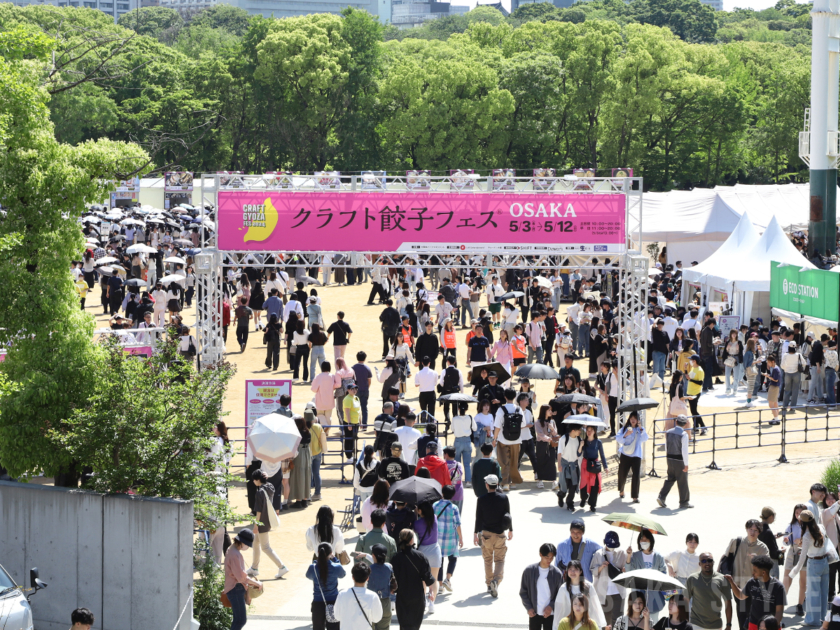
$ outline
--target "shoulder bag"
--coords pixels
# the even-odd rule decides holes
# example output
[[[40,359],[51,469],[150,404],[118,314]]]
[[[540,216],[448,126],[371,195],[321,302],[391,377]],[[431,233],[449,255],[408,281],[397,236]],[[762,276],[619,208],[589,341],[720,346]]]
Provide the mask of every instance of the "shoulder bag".
[[[319,591],[320,591],[325,604],[325,618],[328,623],[338,623],[337,619],[334,612],[334,604],[327,604],[326,601],[321,584],[320,575],[316,564],[316,581],[319,587]]]
[[[373,625],[368,618],[366,613],[357,596],[355,592],[351,586],[351,591],[353,595],[356,600],[359,607],[368,625],[370,625],[373,629]]]
[[[732,575],[735,567],[735,558],[743,538],[739,537],[736,540],[736,544],[734,552],[730,553],[723,557],[721,559],[718,566],[718,572],[724,575]]]

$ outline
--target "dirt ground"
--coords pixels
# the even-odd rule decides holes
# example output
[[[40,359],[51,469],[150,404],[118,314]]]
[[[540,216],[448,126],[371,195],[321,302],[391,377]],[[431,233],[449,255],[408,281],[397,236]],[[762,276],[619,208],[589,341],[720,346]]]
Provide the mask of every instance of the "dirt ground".
[[[732,422],[733,413],[718,417],[717,453],[710,453],[710,440],[699,439],[694,448],[690,473],[692,496],[708,495],[734,497],[748,489],[765,493],[769,500],[782,498],[785,505],[795,503],[790,497],[802,497],[803,490],[818,477],[828,461],[838,455],[838,443],[824,441],[827,434],[833,439],[840,438],[840,430],[814,431],[815,420],[809,420],[809,439],[814,443],[786,446],[787,464],[779,463],[781,430],[766,425],[769,416],[765,410],[761,419],[762,443],[775,445],[756,449],[735,448],[736,432],[739,447],[758,443],[758,410],[738,410],[739,427],[720,426]],[[327,504],[338,510],[343,510],[352,494],[352,486],[341,484],[339,443],[331,440],[327,469],[323,470],[322,502],[310,504],[307,508],[284,511],[280,515],[281,530],[272,536],[272,545],[292,571],[282,580],[280,589],[274,586],[272,564],[265,560],[261,578],[270,580],[266,594],[254,602],[251,613],[261,615],[275,614],[294,597],[305,580],[303,574],[312,557],[303,544],[304,530],[315,523],[315,514],[320,505]],[[371,284],[319,287],[325,324],[333,323],[337,311],[342,309],[353,332],[347,351],[348,366],[354,364],[356,351],[366,350],[371,368],[381,365],[381,336],[378,319],[382,306],[365,306]],[[225,403],[226,421],[230,427],[242,427],[246,379],[292,378],[285,351],[281,350],[281,365],[278,373],[265,369],[265,347],[262,343],[262,333],[251,332],[246,351],[240,352],[232,326],[228,337],[226,358],[238,368],[230,385]],[[314,398],[308,383],[296,382],[292,389],[292,408],[302,414],[305,404]],[[233,508],[240,512],[248,512],[244,481],[230,493]],[[371,420],[380,410],[380,387],[374,376],[369,405]],[[536,388],[538,404],[547,401],[552,395],[553,381],[537,381]],[[97,295],[90,294],[87,311],[97,314],[99,326],[107,326],[107,317],[102,317]],[[788,420],[789,441],[802,441],[803,433],[789,433],[805,424],[800,413],[799,418]],[[642,494],[653,494],[662,481],[648,475],[642,482]],[[458,366],[465,365],[464,341],[467,331],[458,328]],[[406,401],[416,407],[417,391],[410,377]],[[710,407],[700,404],[700,413],[733,412],[732,407]],[[652,469],[653,441],[648,441],[644,471]],[[234,472],[242,473],[244,454],[234,457]],[[653,464],[657,473],[664,476],[665,462],[657,458]],[[614,439],[607,439],[604,446],[608,456],[615,453]],[[195,309],[185,311],[185,322],[191,326],[195,320]],[[533,479],[529,463],[522,463],[526,482]],[[243,431],[235,428],[230,435],[242,445]],[[583,373],[589,372],[585,359],[574,364]],[[657,419],[664,417],[665,404],[653,413]],[[711,470],[705,467],[713,461],[723,470]],[[344,535],[352,545],[355,533],[351,530]],[[370,431],[360,436],[365,442],[374,438]],[[327,345],[327,360],[333,362],[332,347]],[[652,392],[652,397],[660,401],[662,392]],[[610,493],[610,484],[605,482],[605,492]],[[757,409],[767,409],[764,402]],[[556,504],[550,497],[546,503]],[[566,311],[562,305],[560,316]]]

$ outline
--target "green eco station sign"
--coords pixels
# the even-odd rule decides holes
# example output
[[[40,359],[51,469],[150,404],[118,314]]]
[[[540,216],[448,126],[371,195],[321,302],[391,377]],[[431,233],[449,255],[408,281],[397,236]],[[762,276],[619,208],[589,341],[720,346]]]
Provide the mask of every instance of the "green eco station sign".
[[[813,317],[834,322],[840,321],[840,273],[825,270],[809,269],[801,271],[799,265],[781,265],[773,260],[771,269],[770,306],[801,315]]]

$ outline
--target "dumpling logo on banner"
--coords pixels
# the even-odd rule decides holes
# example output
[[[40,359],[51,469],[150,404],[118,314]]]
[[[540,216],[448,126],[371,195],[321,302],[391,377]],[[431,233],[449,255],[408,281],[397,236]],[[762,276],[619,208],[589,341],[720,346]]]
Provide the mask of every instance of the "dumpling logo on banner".
[[[244,242],[251,241],[265,241],[271,236],[278,222],[278,211],[274,206],[270,198],[266,198],[264,204],[244,204],[242,210],[242,214],[243,228],[248,228],[243,240]]]

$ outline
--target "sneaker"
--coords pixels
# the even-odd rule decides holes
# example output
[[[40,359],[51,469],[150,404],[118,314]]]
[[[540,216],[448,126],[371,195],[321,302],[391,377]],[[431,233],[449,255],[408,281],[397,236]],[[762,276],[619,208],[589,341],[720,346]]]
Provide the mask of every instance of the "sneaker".
[[[693,504],[687,503],[683,503],[679,505],[680,509],[689,509],[694,507]]]
[[[509,492],[510,490],[510,485],[502,486],[503,492]]]
[[[470,481],[466,481],[468,482],[465,482],[464,487],[468,488],[472,488],[472,485]]]
[[[449,578],[447,578],[441,583],[442,587],[452,593],[453,589]]]
[[[666,506],[665,502],[659,497],[657,497],[656,501],[660,507],[665,508]]]
[[[776,419],[769,421],[768,425],[769,424],[771,426],[777,426],[781,424],[779,420],[777,419]]]
[[[314,501],[320,501],[321,499],[321,494],[319,493],[315,493],[317,494],[313,494],[311,500]]]
[[[352,456],[346,458],[346,463],[354,463],[355,461],[355,460]]]
[[[708,428],[704,427],[702,429],[701,427],[700,435],[703,436],[707,434],[707,429]]]
[[[490,592],[492,596],[492,597],[497,598],[498,596],[498,584],[496,580],[492,580],[490,584]]]
[[[434,609],[434,601],[429,600],[428,602],[427,600],[427,613],[430,614],[434,614],[435,610]]]
[[[796,606],[796,608],[795,615],[804,617],[804,611],[803,606],[800,604]]]
[[[574,506],[568,506],[567,509],[571,512],[575,512],[575,510]]]
[[[285,565],[281,567],[278,570],[277,574],[275,575],[275,579],[279,579],[281,578],[289,572],[289,570]]]
[[[543,489],[544,487],[544,485],[542,481],[538,481],[536,485],[537,488],[539,489]]]
[[[260,574],[259,573],[258,569],[256,569],[252,567],[253,568],[249,568],[246,572],[247,576],[254,577]]]

